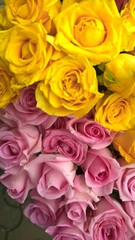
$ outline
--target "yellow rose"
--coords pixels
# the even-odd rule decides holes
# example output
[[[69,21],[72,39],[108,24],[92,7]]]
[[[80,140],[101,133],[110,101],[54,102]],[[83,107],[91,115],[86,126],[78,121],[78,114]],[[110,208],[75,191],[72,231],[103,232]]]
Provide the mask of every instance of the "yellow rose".
[[[123,28],[123,24],[118,11],[114,0],[103,0],[105,1],[97,0],[90,0],[70,1],[70,4],[64,3],[69,1],[65,0],[64,1],[62,9],[60,13],[55,17],[54,21],[56,26],[57,32],[55,40],[55,44],[63,51],[64,51],[68,54],[81,54],[87,57],[93,64],[97,64],[109,61],[118,55],[119,53],[125,46],[127,39],[126,31],[124,32]],[[123,44],[123,40],[125,41]]]
[[[123,20],[123,22],[126,28],[129,33],[129,39],[128,46],[126,48],[127,51],[131,51],[134,50],[135,44],[135,1],[133,0],[131,0],[127,2],[124,9],[121,12],[121,16]]]
[[[38,84],[36,91],[37,108],[38,107],[44,111],[51,115],[61,116],[65,116],[71,114],[72,114],[76,117],[80,117],[89,112],[97,102],[97,101],[104,95],[98,92],[98,84],[95,70],[90,64],[88,60],[82,57],[76,57],[76,59],[73,59],[67,56],[66,56],[61,59],[52,63],[46,70],[45,81]]]
[[[8,66],[10,70],[15,76],[16,82],[17,80],[18,85],[25,86],[27,86],[36,82],[37,81],[41,80],[41,76],[44,70],[48,63],[53,52],[53,47],[47,42],[46,37],[46,32],[42,24],[38,23],[32,23],[34,24],[26,25],[17,25],[12,28],[8,30],[2,31],[0,31],[0,59]]]
[[[135,162],[135,129],[130,129],[124,132],[125,133],[120,133],[116,135],[113,141],[113,145],[115,149],[115,150],[119,151],[121,155],[128,163]]]
[[[0,66],[0,108],[2,108],[9,104],[12,100],[13,101],[17,94],[17,92],[12,89],[11,86],[11,81],[13,78],[12,74],[10,74],[8,70],[1,65]]]
[[[45,0],[25,0],[27,1],[21,0],[5,0],[5,11],[7,20],[12,24],[24,23],[28,23],[28,24],[39,21],[43,24],[47,31],[48,32],[50,32],[51,28],[51,24],[52,24],[51,20],[57,15],[60,9],[61,5],[61,4],[60,0],[49,0],[51,1]]]
[[[133,127],[134,124],[135,126],[135,98],[133,97],[124,98],[119,94],[106,92],[103,98],[97,103],[96,108],[95,117],[95,121],[99,122],[100,123],[105,127],[111,130],[117,131],[126,130]]]
[[[124,97],[127,97],[132,94],[135,96],[135,56],[129,54],[123,53],[124,54],[119,54],[117,58],[109,62],[105,65],[105,69],[104,71],[102,81],[103,79],[103,84],[111,91],[119,93]]]

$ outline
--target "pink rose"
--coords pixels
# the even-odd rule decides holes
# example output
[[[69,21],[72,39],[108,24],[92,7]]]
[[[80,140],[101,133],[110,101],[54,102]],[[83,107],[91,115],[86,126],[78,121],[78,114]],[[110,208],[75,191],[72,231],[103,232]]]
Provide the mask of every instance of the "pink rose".
[[[36,188],[39,195],[48,199],[56,199],[66,194],[66,192],[71,188],[69,187],[73,186],[73,182],[75,175],[75,169],[73,163],[67,158],[60,155],[46,154],[41,154],[37,157],[36,157],[32,161],[23,167],[27,171],[31,181]]]
[[[35,87],[34,85],[32,86],[26,87],[21,90],[20,95],[17,101],[14,103],[9,104],[5,109],[5,118],[7,117],[8,119],[15,120],[17,119],[19,123],[19,125],[25,125],[27,119],[27,124],[38,125],[39,125],[44,122],[45,123],[46,121],[46,128],[48,128],[53,124],[56,119],[56,117],[50,116],[38,108],[36,106],[35,91]]]
[[[132,164],[128,164],[122,167],[121,170],[120,175],[116,182],[116,185],[119,192],[120,197],[122,201],[135,201],[135,165],[134,163]]]
[[[53,129],[55,130],[50,130],[46,131],[46,133],[43,139],[43,152],[50,153],[59,153],[66,157],[71,159],[73,163],[80,165],[83,163],[86,157],[88,146],[84,143],[81,142],[72,135],[71,133],[64,129]]]
[[[56,214],[59,208],[59,201],[61,201],[56,199],[54,200],[49,200],[45,198],[42,198],[36,191],[32,191],[30,195],[32,199],[35,201],[31,203],[26,206],[24,210],[24,215],[28,218],[29,218],[32,223],[37,225],[42,228],[45,229],[50,226],[55,224],[56,218]]]
[[[94,211],[90,221],[89,227],[89,231],[90,235],[93,240],[131,240],[131,237],[135,236],[135,231],[133,227],[132,222],[130,218],[123,209],[121,205],[116,201],[108,196],[109,197],[103,198],[102,198],[98,204],[97,209]]]
[[[21,203],[25,203],[24,202],[26,199],[30,190],[34,187],[33,186],[30,181],[28,177],[28,175],[26,171],[25,171],[21,168],[17,166],[10,168],[6,170],[4,174],[0,176],[0,182],[7,188],[7,192],[11,198],[12,198]]]
[[[100,149],[110,145],[113,139],[114,135],[114,133],[105,128],[100,124],[92,120],[85,118],[80,118],[78,119],[72,119],[67,122],[67,130],[68,128],[70,132],[81,141],[85,142],[86,143],[93,149]]]
[[[86,220],[87,218],[87,211],[88,207],[94,210],[96,208],[96,204],[95,203],[99,201],[99,199],[88,187],[85,182],[84,176],[82,175],[76,175],[75,180],[74,178],[74,183],[72,191],[72,194],[70,195],[67,194],[65,198],[61,204],[61,206],[65,206],[65,212],[67,213],[67,217],[72,220],[74,225],[78,225],[78,223],[82,225]]]
[[[119,177],[120,171],[120,166],[118,162],[113,158],[109,149],[105,148],[104,149],[96,150],[89,150],[85,161],[83,166],[85,173],[84,172],[86,184],[93,189],[93,190],[98,196],[102,196],[110,194],[112,192],[114,185],[114,181]]]
[[[67,213],[63,212],[62,213],[58,219],[57,218],[57,223],[53,226],[48,227],[46,230],[47,233],[53,237],[53,240],[92,240],[92,238],[88,237],[85,233],[85,232],[80,230],[77,226],[73,225],[71,220],[67,218],[66,214]]]
[[[0,168],[5,169],[14,165],[21,165],[28,161],[30,155],[35,153],[41,151],[41,136],[38,131],[37,128],[31,125],[25,125],[20,128],[16,128],[5,130],[1,129],[0,134]]]

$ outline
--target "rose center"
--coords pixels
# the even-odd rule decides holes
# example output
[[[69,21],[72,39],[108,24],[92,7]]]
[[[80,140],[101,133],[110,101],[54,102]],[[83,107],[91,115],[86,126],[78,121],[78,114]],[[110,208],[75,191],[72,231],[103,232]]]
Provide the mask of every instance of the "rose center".
[[[116,230],[114,226],[112,228],[109,224],[109,226],[106,226],[105,230],[103,227],[102,231],[103,239],[113,240],[117,239],[117,237]]]
[[[73,152],[73,151],[71,147],[66,143],[59,141],[58,144],[58,150],[60,153],[71,154],[72,156]]]
[[[125,99],[121,100],[123,101],[117,102],[111,105],[109,110],[108,117],[108,122],[110,123],[114,123],[118,122],[122,120],[127,111],[127,110],[129,111],[131,111],[127,109],[130,109],[130,107],[128,103]]]
[[[20,99],[20,104],[24,107],[22,108],[26,108],[28,111],[28,107],[30,109],[36,106],[35,92],[32,88],[30,91],[26,91],[25,94],[24,93]]]
[[[36,46],[34,45],[36,44],[31,43],[28,39],[27,41],[23,43],[21,53],[22,60],[23,59],[25,60],[31,58],[34,54]]]
[[[77,97],[79,94],[81,90],[81,84],[79,82],[75,73],[71,74],[73,73],[68,74],[70,73],[67,73],[62,81],[62,84],[64,92],[70,96],[75,97]]]
[[[94,47],[99,45],[103,42],[104,42],[106,36],[106,32],[105,28],[103,24],[100,20],[97,19],[84,16],[84,17],[79,18],[76,22],[74,29],[75,38],[82,46],[87,47]]]
[[[99,128],[94,126],[88,125],[86,127],[86,131],[88,135],[95,137],[99,137],[101,134],[101,132]]]
[[[108,174],[107,174],[106,170],[102,170],[104,171],[100,171],[96,177],[97,182],[98,181],[102,181],[106,178]]]
[[[73,217],[78,217],[79,215],[77,211],[74,210],[71,212]]]
[[[10,156],[15,155],[15,156],[19,154],[17,153],[19,153],[16,145],[11,143],[11,145],[10,143],[7,147],[6,145],[4,149],[4,154],[8,156]]]

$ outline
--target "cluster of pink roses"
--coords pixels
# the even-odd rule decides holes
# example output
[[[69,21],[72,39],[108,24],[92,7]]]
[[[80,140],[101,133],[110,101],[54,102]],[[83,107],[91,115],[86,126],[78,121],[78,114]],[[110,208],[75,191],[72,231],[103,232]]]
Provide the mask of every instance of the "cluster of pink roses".
[[[134,209],[135,199],[135,163],[128,164],[121,158],[118,159],[116,152],[110,151],[116,133],[105,128],[100,124],[94,121],[94,112],[93,110],[83,117],[76,119],[71,116],[63,117],[50,116],[36,107],[35,92],[36,85],[32,85],[21,90],[20,98],[15,103],[11,103],[6,107],[0,110],[0,122],[1,126],[0,133],[0,167],[3,172],[0,177],[0,181],[7,189],[8,194],[19,202],[24,203],[29,193],[32,200],[24,210],[24,214],[30,219],[32,223],[36,224],[42,228],[56,240],[64,239],[81,240],[105,240],[109,239],[120,240],[133,240],[135,236],[135,213]],[[115,196],[116,192],[119,197]]]

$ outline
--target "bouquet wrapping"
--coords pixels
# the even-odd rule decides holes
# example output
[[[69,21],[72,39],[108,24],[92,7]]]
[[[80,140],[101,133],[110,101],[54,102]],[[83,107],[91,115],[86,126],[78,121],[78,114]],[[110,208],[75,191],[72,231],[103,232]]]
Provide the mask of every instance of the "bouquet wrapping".
[[[0,182],[6,187],[8,195],[22,205],[29,199],[24,209],[24,215],[29,218],[31,222],[42,228],[55,240],[135,240],[135,234],[135,12],[135,0],[124,1],[104,0],[62,0],[30,0],[5,0],[3,5],[0,9],[0,167],[1,171]]]

